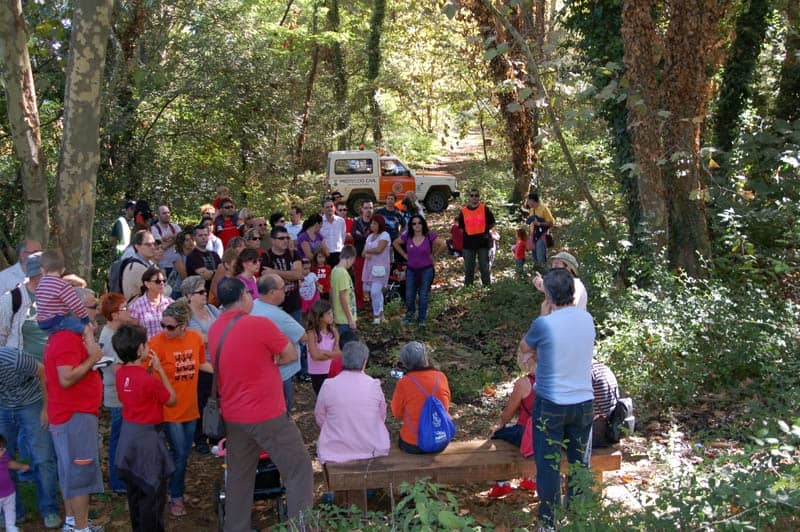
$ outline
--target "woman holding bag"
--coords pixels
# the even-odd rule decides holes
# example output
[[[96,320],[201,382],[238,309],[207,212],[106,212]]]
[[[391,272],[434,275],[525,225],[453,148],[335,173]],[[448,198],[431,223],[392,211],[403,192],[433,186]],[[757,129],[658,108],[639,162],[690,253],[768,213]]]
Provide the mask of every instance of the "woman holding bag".
[[[434,232],[429,231],[426,221],[420,214],[411,217],[409,221],[408,230],[395,240],[393,244],[396,251],[407,260],[406,279],[406,315],[402,322],[403,325],[409,325],[413,322],[416,309],[416,299],[419,294],[419,308],[418,321],[420,329],[425,327],[430,290],[434,275],[433,253],[443,250],[446,246],[445,242]]]
[[[380,324],[383,316],[384,299],[383,292],[387,285],[390,267],[390,246],[391,240],[387,231],[384,217],[379,214],[374,214],[371,219],[370,226],[370,232],[366,239],[362,254],[365,260],[362,275],[363,290],[370,293],[373,315],[373,324]]]

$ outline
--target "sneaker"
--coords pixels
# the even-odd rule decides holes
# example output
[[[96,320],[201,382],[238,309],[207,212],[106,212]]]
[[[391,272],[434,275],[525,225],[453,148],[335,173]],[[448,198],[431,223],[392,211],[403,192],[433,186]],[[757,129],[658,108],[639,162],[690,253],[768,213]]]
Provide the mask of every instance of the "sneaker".
[[[210,454],[210,449],[207,443],[203,442],[199,442],[195,444],[195,451],[200,454]]]
[[[46,528],[51,529],[55,529],[60,527],[62,523],[62,520],[59,514],[52,513],[54,514],[49,514],[44,517],[44,524]]]
[[[496,482],[491,489],[488,494],[488,498],[500,498],[505,496],[513,492],[513,489],[509,483],[500,484]]]
[[[536,492],[537,488],[536,481],[531,478],[525,478],[519,482],[519,489],[532,492]]]
[[[89,520],[87,527],[90,532],[104,532],[104,527],[100,525],[95,525]],[[62,528],[62,532],[74,532],[79,529],[77,529],[73,526],[65,523]]]
[[[184,506],[183,501],[179,499],[176,499],[169,502],[170,513],[174,517],[179,517],[186,516],[187,512]]]
[[[372,323],[372,324],[376,324],[376,325],[381,323],[381,318],[379,317],[375,317],[377,318],[373,318]]]

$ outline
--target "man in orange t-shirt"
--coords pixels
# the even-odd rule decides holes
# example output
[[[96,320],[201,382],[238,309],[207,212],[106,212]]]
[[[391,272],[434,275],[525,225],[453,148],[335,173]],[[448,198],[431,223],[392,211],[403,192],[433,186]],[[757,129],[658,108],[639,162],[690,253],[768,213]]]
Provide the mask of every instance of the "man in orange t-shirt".
[[[184,504],[185,475],[187,462],[194,440],[196,423],[199,417],[197,390],[199,376],[198,371],[213,373],[213,367],[206,361],[204,343],[201,334],[187,328],[192,313],[187,302],[181,300],[172,304],[163,311],[161,322],[163,331],[149,339],[149,347],[157,356],[176,393],[177,401],[175,406],[164,406],[164,427],[175,464],[175,471],[169,481],[170,513],[177,517],[186,515]]]

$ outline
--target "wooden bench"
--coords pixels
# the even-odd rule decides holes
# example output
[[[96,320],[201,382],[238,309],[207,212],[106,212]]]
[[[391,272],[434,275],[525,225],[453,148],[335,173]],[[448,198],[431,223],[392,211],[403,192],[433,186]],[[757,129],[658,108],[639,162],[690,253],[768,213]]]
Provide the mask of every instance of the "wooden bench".
[[[402,482],[412,483],[421,478],[428,477],[434,482],[442,484],[457,484],[536,476],[536,465],[533,458],[525,459],[520,453],[518,448],[502,440],[452,441],[441,454],[410,455],[393,446],[388,456],[341,463],[329,463],[324,465],[324,472],[328,490],[334,492],[334,500],[337,505],[348,507],[353,504],[366,510],[366,488],[386,488],[397,489]],[[593,450],[590,462],[591,468],[596,480],[602,482],[604,471],[620,470],[621,464],[621,452],[613,447]],[[562,463],[562,471],[566,471],[567,463],[565,458]]]

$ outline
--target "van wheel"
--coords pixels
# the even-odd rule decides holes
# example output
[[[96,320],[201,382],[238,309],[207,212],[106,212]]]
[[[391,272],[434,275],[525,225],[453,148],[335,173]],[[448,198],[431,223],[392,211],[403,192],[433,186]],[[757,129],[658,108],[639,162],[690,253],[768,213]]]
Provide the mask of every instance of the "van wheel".
[[[365,193],[357,193],[350,196],[347,202],[350,216],[354,218],[360,216],[360,210],[361,204],[365,201],[369,201],[374,203],[375,200],[372,196]]]
[[[429,212],[439,212],[444,211],[447,207],[449,194],[440,189],[433,189],[435,190],[430,190],[425,198],[425,204]]]

